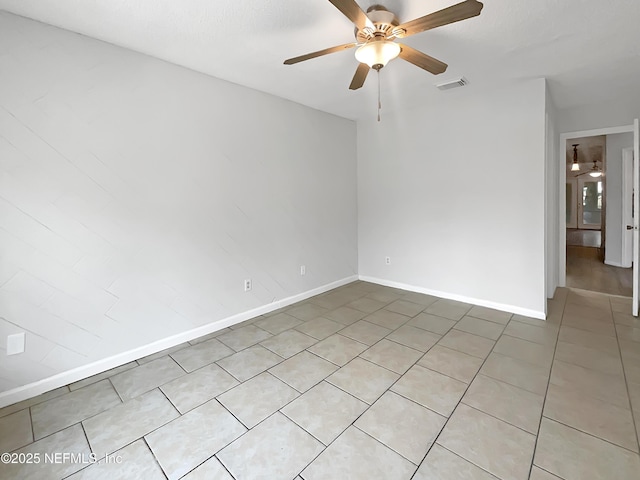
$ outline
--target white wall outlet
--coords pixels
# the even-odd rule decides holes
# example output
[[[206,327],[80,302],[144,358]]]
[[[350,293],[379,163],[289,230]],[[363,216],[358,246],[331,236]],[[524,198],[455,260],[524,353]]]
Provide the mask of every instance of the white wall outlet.
[[[306,275],[306,267],[305,265],[301,265],[300,268],[300,275],[302,276]]]
[[[9,335],[7,337],[7,355],[14,355],[22,353],[25,351],[25,332]]]
[[[391,260],[389,256],[386,256],[385,259],[385,263],[386,265],[390,265],[391,264]]]
[[[245,279],[244,282],[244,292],[251,291],[252,287],[252,280],[250,279]]]

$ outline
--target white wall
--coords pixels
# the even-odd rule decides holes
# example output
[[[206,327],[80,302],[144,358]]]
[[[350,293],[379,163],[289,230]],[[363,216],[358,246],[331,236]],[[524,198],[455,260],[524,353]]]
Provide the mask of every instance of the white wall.
[[[356,135],[355,123],[75,34],[0,12],[0,392],[103,359],[357,274]],[[5,357],[6,334],[27,330],[27,353]],[[253,278],[253,292],[243,293],[244,278]],[[307,276],[299,276],[299,265],[307,266]]]
[[[621,266],[622,260],[622,232],[626,225],[623,225],[622,210],[622,150],[625,148],[633,148],[633,133],[630,132],[621,134],[607,135],[606,140],[606,230],[605,263],[616,266]]]
[[[545,289],[547,298],[552,298],[559,283],[559,211],[558,207],[559,195],[559,163],[557,157],[558,133],[556,124],[557,120],[557,111],[548,89],[546,93],[545,121],[546,125],[545,148],[545,189],[545,271]]]
[[[640,94],[633,97],[621,97],[602,103],[592,103],[573,108],[559,110],[557,117],[558,129],[560,133],[576,132],[579,131],[622,126],[633,124],[634,119],[640,117]]]
[[[476,92],[472,87],[443,93],[442,103],[416,106],[415,110],[403,111],[396,119],[384,114],[381,124],[374,121],[358,123],[358,249],[360,275],[467,300],[504,309],[542,317],[545,311],[545,85],[543,78],[489,92]],[[385,256],[391,256],[391,265],[385,265]]]

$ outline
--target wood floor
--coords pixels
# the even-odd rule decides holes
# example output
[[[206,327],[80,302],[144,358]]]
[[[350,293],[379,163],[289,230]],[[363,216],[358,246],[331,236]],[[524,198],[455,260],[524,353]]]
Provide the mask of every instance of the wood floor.
[[[577,246],[567,246],[567,286],[614,295],[632,297],[632,268],[625,268],[615,267],[604,264],[599,255],[599,249],[591,247]]]

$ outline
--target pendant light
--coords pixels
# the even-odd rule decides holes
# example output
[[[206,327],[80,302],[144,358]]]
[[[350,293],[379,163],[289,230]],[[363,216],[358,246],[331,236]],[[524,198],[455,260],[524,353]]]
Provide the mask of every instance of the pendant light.
[[[577,147],[579,144],[573,144],[573,162],[571,166],[571,171],[573,172],[581,170],[578,162],[578,158]]]

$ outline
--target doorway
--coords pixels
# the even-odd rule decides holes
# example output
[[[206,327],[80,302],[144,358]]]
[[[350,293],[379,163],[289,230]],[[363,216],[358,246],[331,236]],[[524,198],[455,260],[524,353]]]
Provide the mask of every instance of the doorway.
[[[563,166],[560,170],[561,182],[565,184],[561,190],[561,205],[565,206],[562,216],[563,221],[560,229],[561,245],[560,285],[630,297],[633,293],[633,271],[623,258],[630,254],[631,246],[627,243],[631,233],[626,228],[634,223],[629,221],[627,209],[631,210],[632,196],[622,192],[627,189],[632,176],[624,171],[630,166],[628,148],[633,148],[633,126],[566,134],[561,136]]]

